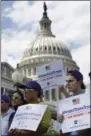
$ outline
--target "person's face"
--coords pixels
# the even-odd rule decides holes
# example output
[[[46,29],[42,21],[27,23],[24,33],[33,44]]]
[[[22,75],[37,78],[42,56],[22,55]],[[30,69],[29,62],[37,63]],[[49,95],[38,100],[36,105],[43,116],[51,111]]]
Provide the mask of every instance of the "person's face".
[[[22,100],[20,95],[16,92],[16,93],[13,94],[12,99],[12,106],[18,106],[22,105]]]
[[[24,96],[26,101],[29,102],[36,101],[34,100],[38,99],[38,95],[37,91],[36,91],[33,89],[26,89],[25,92]]]
[[[5,111],[8,110],[9,107],[9,103],[2,100],[1,101],[1,111]]]
[[[68,75],[66,80],[67,84],[66,85],[68,89],[70,92],[74,92],[79,90],[81,86],[81,81],[77,81],[77,79],[71,75]]]

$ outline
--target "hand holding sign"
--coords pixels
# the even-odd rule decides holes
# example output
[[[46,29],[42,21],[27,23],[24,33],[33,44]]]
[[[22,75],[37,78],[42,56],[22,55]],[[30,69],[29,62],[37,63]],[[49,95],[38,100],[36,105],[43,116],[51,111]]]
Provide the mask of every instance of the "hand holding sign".
[[[59,114],[57,115],[57,119],[61,124],[64,120],[64,118],[63,114]]]
[[[91,111],[90,113],[91,108],[90,101],[90,97],[89,93],[85,93],[83,94],[82,94],[68,98],[64,99],[59,101],[59,111],[60,115],[62,112],[64,116],[64,121],[62,123],[62,132],[65,133],[74,131],[78,130],[82,130],[88,128],[90,128],[90,117]],[[83,100],[87,99],[86,100],[86,101]]]
[[[69,97],[70,95],[67,91],[64,85],[60,85],[58,86],[59,90],[60,91],[66,96],[64,97]]]
[[[11,129],[8,134],[9,136],[13,136],[11,135],[16,136],[27,136],[31,135],[32,132],[27,130],[17,129]]]
[[[19,107],[14,117],[13,121],[11,125],[10,130],[13,129],[18,128],[16,129],[20,129],[27,130],[36,131],[43,116],[47,108],[47,105],[33,104],[26,104],[28,105],[19,106]]]

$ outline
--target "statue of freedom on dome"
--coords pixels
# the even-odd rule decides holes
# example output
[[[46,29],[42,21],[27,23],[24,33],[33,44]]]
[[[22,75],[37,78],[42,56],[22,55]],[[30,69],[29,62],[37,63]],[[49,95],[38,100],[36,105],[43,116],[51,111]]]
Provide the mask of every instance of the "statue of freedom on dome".
[[[47,7],[45,1],[44,3],[44,12],[48,11],[47,10]]]

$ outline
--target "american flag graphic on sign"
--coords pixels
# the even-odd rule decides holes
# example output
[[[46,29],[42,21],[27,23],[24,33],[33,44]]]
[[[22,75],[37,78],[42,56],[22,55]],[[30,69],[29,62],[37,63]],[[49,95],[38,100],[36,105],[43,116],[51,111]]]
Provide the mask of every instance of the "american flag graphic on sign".
[[[46,70],[50,70],[50,66],[48,64],[45,68]]]
[[[80,99],[78,98],[74,99],[72,101],[74,105],[79,104],[80,103]]]
[[[75,119],[74,124],[78,124],[78,121],[76,120]]]
[[[47,85],[50,85],[50,82],[47,82]]]

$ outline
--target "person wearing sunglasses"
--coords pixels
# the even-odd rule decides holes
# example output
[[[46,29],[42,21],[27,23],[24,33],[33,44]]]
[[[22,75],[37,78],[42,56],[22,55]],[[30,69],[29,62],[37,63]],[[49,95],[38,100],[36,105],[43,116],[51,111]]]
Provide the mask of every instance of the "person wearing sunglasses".
[[[50,125],[51,119],[51,111],[48,107],[42,119],[36,132],[24,130],[16,129],[11,129],[9,132],[9,136],[13,135],[16,136],[43,136],[47,131]],[[24,96],[26,101],[27,101],[27,104],[42,104],[39,100],[42,93],[42,91],[41,93],[42,89],[40,85],[40,84],[35,81],[28,81],[25,85],[26,87]]]

